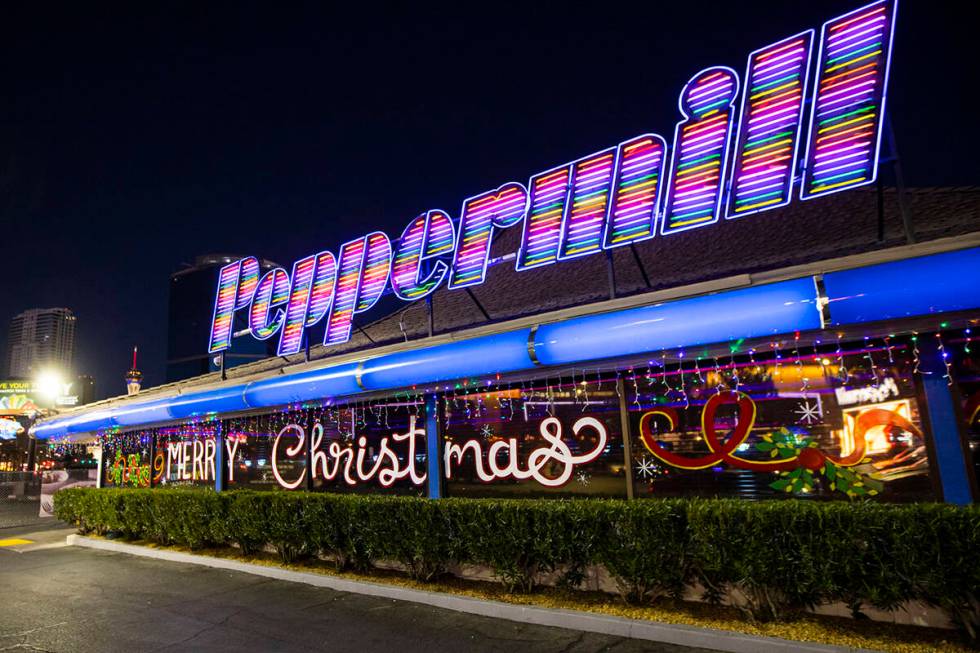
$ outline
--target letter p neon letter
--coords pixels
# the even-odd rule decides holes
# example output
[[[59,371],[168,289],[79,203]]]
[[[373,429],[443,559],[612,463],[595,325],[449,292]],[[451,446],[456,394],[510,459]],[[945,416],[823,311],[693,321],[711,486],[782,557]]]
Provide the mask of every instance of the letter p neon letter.
[[[258,283],[260,267],[257,258],[248,257],[220,268],[208,352],[213,353],[230,348],[233,330],[233,320],[235,312],[248,306]]]
[[[381,296],[388,281],[392,255],[391,244],[387,236],[381,232],[373,232],[341,246],[338,261],[337,282],[324,340],[327,345],[344,343],[349,339],[354,314],[363,312],[371,308]]]

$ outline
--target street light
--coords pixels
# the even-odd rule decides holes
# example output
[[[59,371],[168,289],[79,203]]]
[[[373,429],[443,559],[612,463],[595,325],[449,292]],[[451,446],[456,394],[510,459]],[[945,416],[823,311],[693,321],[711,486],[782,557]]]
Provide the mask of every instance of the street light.
[[[64,378],[60,373],[52,369],[48,369],[41,372],[36,379],[35,383],[39,393],[49,399],[54,400],[63,393],[65,383]]]

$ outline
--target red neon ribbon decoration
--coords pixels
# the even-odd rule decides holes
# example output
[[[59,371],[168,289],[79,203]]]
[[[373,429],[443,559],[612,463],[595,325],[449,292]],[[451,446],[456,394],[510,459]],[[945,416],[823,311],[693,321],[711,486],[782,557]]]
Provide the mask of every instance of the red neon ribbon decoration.
[[[920,437],[922,433],[908,420],[897,413],[881,409],[868,409],[856,419],[854,436],[855,448],[847,457],[838,458],[813,447],[805,447],[802,461],[800,456],[773,461],[752,461],[733,454],[738,447],[745,442],[751,432],[756,416],[756,407],[752,399],[743,393],[737,393],[738,421],[725,442],[721,441],[715,429],[715,415],[719,406],[729,400],[733,395],[729,393],[718,393],[709,398],[702,411],[701,422],[701,431],[710,453],[702,456],[692,457],[675,454],[660,446],[651,428],[651,420],[657,416],[666,417],[671,431],[676,428],[677,416],[673,409],[665,408],[649,411],[641,417],[639,429],[642,442],[648,451],[661,460],[674,467],[689,470],[705,469],[723,462],[728,463],[731,467],[756,471],[787,471],[803,466],[817,470],[828,460],[837,465],[847,467],[860,464],[866,455],[866,432],[877,425],[891,428],[897,426]]]

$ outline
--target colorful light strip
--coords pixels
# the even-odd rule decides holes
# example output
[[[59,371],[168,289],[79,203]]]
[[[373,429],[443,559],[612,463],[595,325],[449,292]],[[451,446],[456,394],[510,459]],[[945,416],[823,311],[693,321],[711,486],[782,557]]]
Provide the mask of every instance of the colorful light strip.
[[[240,260],[220,268],[209,345],[209,353],[213,353],[226,349],[231,346],[234,313],[246,307],[250,303],[258,282],[259,268],[258,260],[252,256]]]
[[[699,72],[685,86],[680,96],[679,107],[686,120],[679,122],[675,130],[673,154],[661,233],[668,234],[716,223],[720,215],[734,112],[731,106],[738,93],[738,77],[734,70],[726,67],[713,67]]]
[[[305,328],[309,328],[316,324],[326,315],[332,304],[337,276],[337,262],[332,252],[324,251],[317,255],[316,269],[314,274],[308,310],[306,316]]]
[[[656,231],[656,221],[660,198],[661,178],[667,144],[660,135],[648,134],[627,141],[619,145],[617,155],[615,191],[609,207],[604,238],[604,248],[610,248],[630,244],[654,236]]]
[[[392,266],[391,284],[394,292],[400,299],[410,301],[424,297],[434,292],[448,271],[449,267],[443,260],[434,260],[424,278],[420,278],[423,272],[423,263],[451,253],[455,244],[455,230],[451,219],[444,211],[432,210],[417,217],[407,226],[398,242]]]
[[[815,86],[801,199],[808,199],[874,182],[876,177],[894,26],[895,1],[881,0],[827,22],[822,28],[817,82]]]
[[[463,202],[459,230],[459,236],[448,287],[452,289],[480,284],[484,282],[494,228],[506,228],[514,225],[525,217],[528,207],[528,193],[524,186],[518,183],[508,183],[495,190],[469,198]]]
[[[559,258],[563,260],[598,252],[602,249],[602,242],[616,157],[616,148],[611,148],[581,159],[573,164],[570,200],[566,205],[562,223],[561,242]]]
[[[733,218],[784,206],[790,202],[796,167],[814,32],[809,30],[749,54],[746,72],[746,91],[743,95],[741,117],[726,217]]]
[[[302,337],[307,314],[313,275],[316,262],[316,254],[302,259],[294,263],[291,277],[292,281],[278,351],[279,356],[296,353],[302,344]]]
[[[332,253],[325,251],[297,261],[293,268],[291,289],[277,355],[288,355],[298,352],[302,344],[302,337],[306,328],[314,325],[326,312],[333,293],[336,270],[335,260]]]
[[[373,232],[365,236],[367,247],[364,258],[364,270],[361,276],[357,296],[357,304],[354,312],[359,313],[370,309],[380,298],[388,282],[391,265],[392,255],[391,244],[386,234],[382,232]]]
[[[333,303],[330,311],[323,344],[337,344],[345,342],[349,339],[352,325],[353,315],[370,309],[379,299],[387,284],[391,265],[391,243],[383,232],[372,232],[360,238],[342,245],[338,265],[338,279]]]
[[[366,237],[362,237],[341,245],[339,257],[336,289],[333,303],[329,315],[324,338],[324,344],[336,344],[345,342],[349,339],[354,309],[356,304],[358,287],[364,262],[364,254],[366,247]]]
[[[569,189],[572,165],[568,164],[533,176],[529,181],[530,195],[530,206],[525,223],[516,267],[518,271],[550,264],[557,261],[562,228],[562,222]]]
[[[278,331],[283,321],[284,313],[281,309],[277,309],[273,315],[272,309],[287,303],[290,295],[290,279],[288,274],[283,268],[275,268],[265,273],[256,287],[249,314],[249,329],[253,337],[260,340],[266,340]]]

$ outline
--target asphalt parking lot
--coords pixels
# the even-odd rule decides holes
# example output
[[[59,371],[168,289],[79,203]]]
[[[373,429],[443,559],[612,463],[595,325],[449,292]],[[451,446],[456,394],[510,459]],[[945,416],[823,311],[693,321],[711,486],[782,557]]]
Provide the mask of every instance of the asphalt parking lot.
[[[18,539],[28,541],[0,546],[0,651],[94,652],[181,651],[321,651],[362,653],[377,651],[404,653],[441,651],[575,653],[610,651],[618,653],[708,653],[702,650],[473,616],[417,604],[357,595],[234,572],[62,545],[68,530],[0,529],[0,544]]]

